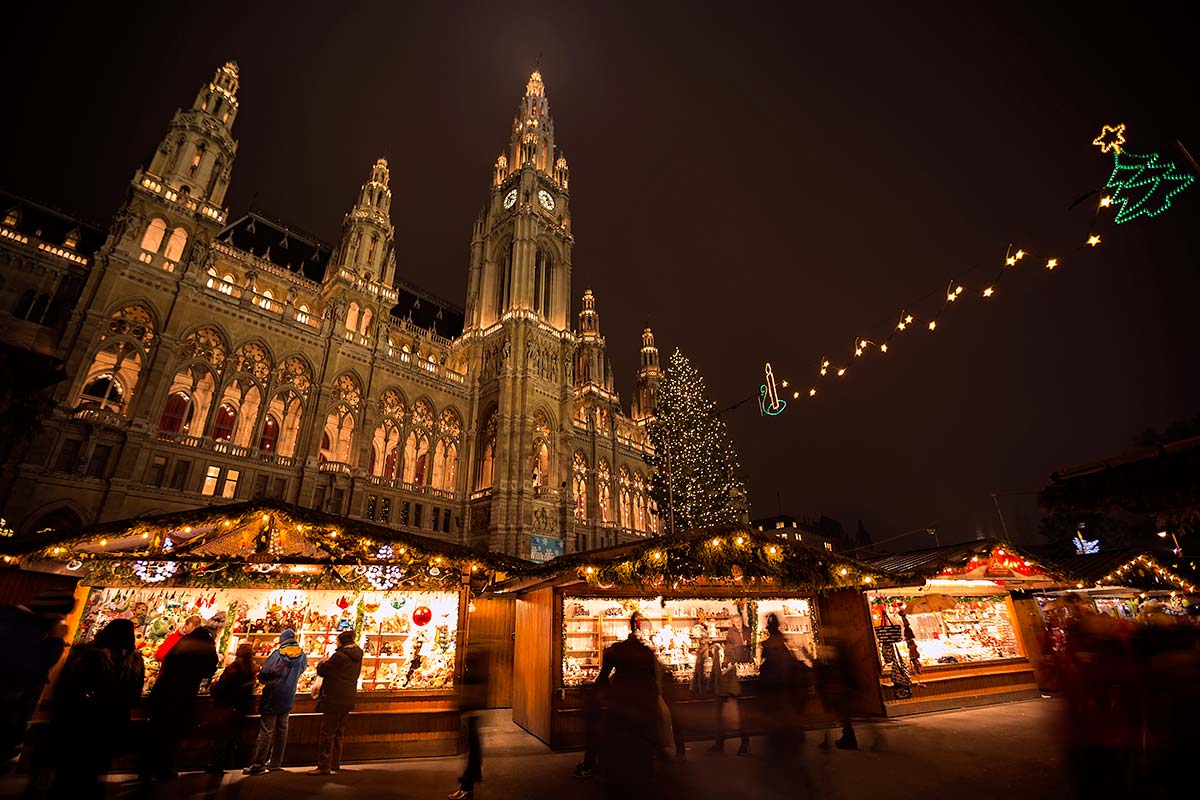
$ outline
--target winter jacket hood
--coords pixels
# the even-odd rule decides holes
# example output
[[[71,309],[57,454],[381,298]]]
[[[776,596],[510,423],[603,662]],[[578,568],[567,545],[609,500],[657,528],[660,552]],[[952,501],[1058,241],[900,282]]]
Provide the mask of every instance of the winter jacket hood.
[[[307,657],[296,640],[294,632],[286,629],[279,637],[279,646],[267,659],[259,671],[257,679],[264,684],[259,706],[260,715],[276,715],[289,713],[294,705],[299,678],[307,667]]]

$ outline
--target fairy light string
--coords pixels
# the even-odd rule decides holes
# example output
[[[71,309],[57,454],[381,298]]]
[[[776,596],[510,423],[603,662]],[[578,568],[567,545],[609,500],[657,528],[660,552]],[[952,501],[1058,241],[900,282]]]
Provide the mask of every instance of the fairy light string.
[[[798,387],[791,392],[791,399],[798,400],[806,394],[811,400],[822,394],[821,382],[846,378],[852,368],[868,356],[881,357],[896,347],[895,338],[919,331],[934,335],[942,329],[944,315],[953,307],[963,306],[968,298],[988,301],[999,295],[999,285],[1013,273],[1030,271],[1029,264],[1051,273],[1067,264],[1075,263],[1081,254],[1099,247],[1105,241],[1097,229],[1105,213],[1114,212],[1114,223],[1119,224],[1141,217],[1154,218],[1170,208],[1172,199],[1195,183],[1195,176],[1159,154],[1135,154],[1124,148],[1127,125],[1105,125],[1093,142],[1105,154],[1111,153],[1114,161],[1113,169],[1095,206],[1095,213],[1086,236],[1065,251],[1039,253],[1009,243],[1002,262],[994,273],[988,270],[990,278],[979,282],[955,279],[949,280],[932,313],[920,314],[910,310],[921,306],[937,293],[931,293],[901,309],[898,319],[885,336],[856,336],[846,355],[821,356],[807,392]],[[967,274],[987,269],[981,266]]]

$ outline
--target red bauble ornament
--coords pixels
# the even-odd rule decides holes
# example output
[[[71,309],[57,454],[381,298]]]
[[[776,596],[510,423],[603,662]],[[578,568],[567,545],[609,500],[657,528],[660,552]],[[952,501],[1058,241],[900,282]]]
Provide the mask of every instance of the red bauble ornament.
[[[429,623],[432,618],[432,610],[426,606],[419,606],[413,611],[412,618],[415,625],[422,627]]]

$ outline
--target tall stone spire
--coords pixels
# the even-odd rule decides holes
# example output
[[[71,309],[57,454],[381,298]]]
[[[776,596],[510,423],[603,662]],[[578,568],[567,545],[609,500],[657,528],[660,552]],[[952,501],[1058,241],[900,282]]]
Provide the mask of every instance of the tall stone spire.
[[[236,154],[237,143],[232,136],[232,129],[239,107],[237,96],[239,85],[238,65],[230,60],[218,69],[211,80],[201,85],[191,108],[176,112],[148,170],[151,180],[165,186],[179,196],[186,196],[218,206],[222,204],[229,182],[232,163]]]
[[[661,372],[658,349],[651,329],[647,327],[643,330],[636,389],[632,403],[632,419],[639,421],[651,417],[655,414],[657,393],[661,380]]]
[[[535,69],[530,76],[513,121],[513,126],[508,149],[497,158],[494,182],[498,187],[506,178],[527,166],[552,177],[557,183],[565,188],[568,174],[566,159],[560,155],[556,159],[553,122],[540,69]]]
[[[371,168],[370,177],[361,187],[355,203],[344,219],[342,240],[337,253],[335,264],[358,277],[391,286],[394,281],[395,258],[393,247],[394,229],[389,216],[391,196],[388,162],[380,156]]]

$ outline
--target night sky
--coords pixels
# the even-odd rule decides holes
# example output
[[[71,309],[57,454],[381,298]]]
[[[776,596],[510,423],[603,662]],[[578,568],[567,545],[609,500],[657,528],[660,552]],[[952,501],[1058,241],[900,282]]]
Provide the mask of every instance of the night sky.
[[[920,326],[775,419],[763,419],[752,402],[727,415],[747,471],[755,514],[831,515],[851,529],[860,518],[877,540],[936,524],[942,543],[1000,532],[991,492],[1038,490],[1055,469],[1129,450],[1137,433],[1199,412],[1200,187],[1192,187],[1158,220],[1101,226],[1102,247],[1070,256],[1094,226],[1095,198],[1067,207],[1106,180],[1112,161],[1089,144],[1104,123],[1127,122],[1130,150],[1176,152],[1175,138],[1200,157],[1195,28],[1184,4],[1095,5],[1007,4],[995,11],[900,4],[768,4],[567,3],[381,4],[336,4],[22,4],[6,12],[6,70],[0,187],[108,224],[138,164],[147,164],[175,108],[189,106],[200,83],[229,57],[240,62],[239,153],[227,202],[236,216],[251,204],[331,243],[375,156],[391,160],[400,276],[462,305],[470,234],[529,72],[539,53],[560,147],[570,160],[574,234],[573,297],[592,287],[625,404],[632,393],[641,326],[652,324],[665,357],[677,345],[701,368],[718,403],[728,406],[756,390],[764,361],[807,390],[822,354],[849,362],[855,336],[885,336],[904,307],[931,311],[952,277],[969,287],[931,334]],[[1031,256],[986,303],[970,292],[1002,260],[1008,242],[1064,261],[1050,274]],[[1030,495],[1001,499],[1011,534],[1036,540],[1037,508]],[[923,533],[895,545],[924,546]]]

